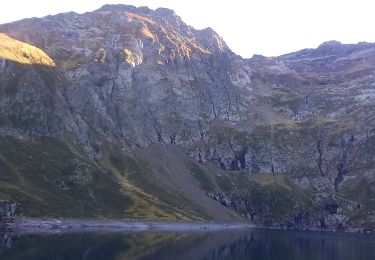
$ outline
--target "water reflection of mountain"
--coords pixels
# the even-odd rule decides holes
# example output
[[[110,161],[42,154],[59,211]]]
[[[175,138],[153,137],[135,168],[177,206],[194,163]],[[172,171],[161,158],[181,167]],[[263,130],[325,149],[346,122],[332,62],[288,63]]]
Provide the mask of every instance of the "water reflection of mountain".
[[[12,233],[5,232],[1,232],[0,230],[0,253],[1,255],[1,251],[5,249],[10,249],[12,246],[13,238],[11,234]]]
[[[180,260],[191,259],[247,259],[268,260],[273,259],[284,260],[295,260],[299,259],[310,260],[316,259],[325,260],[347,260],[351,259],[362,260],[375,260],[375,238],[368,236],[349,234],[309,232],[292,232],[265,230],[242,231],[199,232],[191,233],[152,232],[120,233],[99,233],[38,235],[32,234],[17,236],[3,233],[0,238],[0,259],[70,259],[114,259],[118,260],[127,259],[176,259]]]

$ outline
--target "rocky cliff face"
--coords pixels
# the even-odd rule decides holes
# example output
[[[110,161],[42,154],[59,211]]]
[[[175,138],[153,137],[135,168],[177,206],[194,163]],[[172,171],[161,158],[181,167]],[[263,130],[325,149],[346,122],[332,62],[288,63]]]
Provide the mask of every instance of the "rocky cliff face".
[[[192,128],[192,134],[197,135],[199,127],[196,121],[203,120],[207,121],[214,118],[238,121],[239,113],[244,112],[244,107],[239,104],[240,96],[249,91],[245,88],[250,84],[248,69],[243,61],[231,52],[220,37],[212,30],[197,31],[183,23],[179,17],[170,10],[160,9],[153,11],[146,8],[137,9],[129,6],[105,6],[94,12],[81,15],[71,13],[23,22],[7,25],[3,26],[1,30],[11,36],[38,46],[49,54],[62,72],[65,82],[65,94],[71,110],[70,115],[78,117],[72,120],[65,131],[75,134],[88,150],[92,149],[96,141],[89,140],[88,133],[93,132],[100,136],[120,139],[125,142],[146,146],[152,143],[168,143],[183,142],[182,139],[197,138],[186,133],[186,128]]]
[[[344,45],[337,42],[327,42],[315,49],[308,49],[274,58],[258,56],[245,60],[231,52],[219,35],[211,29],[197,30],[183,23],[173,11],[166,9],[153,10],[121,5],[107,5],[94,12],[82,14],[68,13],[38,19],[34,18],[0,26],[0,136],[0,165],[5,175],[0,180],[6,188],[0,195],[6,199],[20,199],[27,214],[78,215],[171,219],[201,218],[226,220],[246,216],[257,223],[290,222],[290,218],[309,215],[314,223],[332,221],[331,227],[373,225],[374,204],[367,199],[374,195],[374,129],[371,111],[374,105],[375,67],[375,44]],[[55,202],[48,201],[46,194],[59,200]],[[26,200],[35,203],[28,210]],[[48,210],[40,213],[38,208],[47,206]],[[337,210],[327,210],[333,202]],[[77,196],[82,198],[75,204]]]

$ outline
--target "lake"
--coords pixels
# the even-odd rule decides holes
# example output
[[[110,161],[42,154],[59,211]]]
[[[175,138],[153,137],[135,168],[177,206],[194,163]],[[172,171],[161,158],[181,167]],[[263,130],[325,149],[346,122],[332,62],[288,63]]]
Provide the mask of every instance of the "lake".
[[[41,234],[8,234],[2,233],[0,239],[0,260],[11,259],[46,259],[50,260],[75,259],[114,259],[118,260],[127,259],[176,259],[180,260],[187,259],[218,259],[291,260],[375,260],[375,236],[367,235],[340,233],[304,232],[261,229],[247,229],[245,230],[201,231],[191,232],[130,232],[126,233],[114,232],[100,232]]]

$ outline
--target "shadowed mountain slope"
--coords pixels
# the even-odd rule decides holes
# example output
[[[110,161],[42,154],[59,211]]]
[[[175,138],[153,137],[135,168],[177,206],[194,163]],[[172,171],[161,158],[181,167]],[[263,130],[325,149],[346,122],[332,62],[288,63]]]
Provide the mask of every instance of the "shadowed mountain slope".
[[[0,198],[20,201],[24,206],[26,215],[109,217],[147,219],[202,220],[229,220],[248,219],[252,222],[300,227],[373,227],[375,207],[368,198],[374,195],[374,128],[373,111],[375,99],[375,45],[370,43],[347,45],[329,41],[314,49],[307,49],[277,57],[255,56],[247,61],[233,53],[218,34],[211,29],[197,30],[187,25],[171,10],[160,8],[156,10],[122,5],[107,5],[93,12],[78,14],[72,12],[0,25],[0,126]]]

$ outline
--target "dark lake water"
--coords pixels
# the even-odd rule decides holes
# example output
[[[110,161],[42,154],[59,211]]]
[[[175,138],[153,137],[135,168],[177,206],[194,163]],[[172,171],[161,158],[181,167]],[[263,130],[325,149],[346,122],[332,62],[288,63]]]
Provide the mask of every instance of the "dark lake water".
[[[285,260],[375,260],[375,237],[366,235],[311,232],[302,232],[254,229],[243,231],[220,231],[185,233],[161,232],[109,233],[79,233],[39,235],[32,234],[24,235],[17,235],[1,234],[0,243],[0,259],[46,259],[50,260],[75,259],[114,259],[118,260],[127,259],[171,259],[175,260],[192,259],[241,259],[264,260],[272,259]]]

